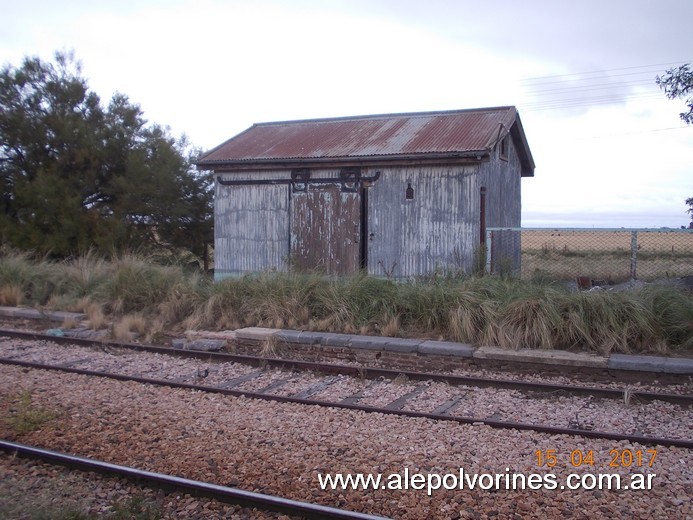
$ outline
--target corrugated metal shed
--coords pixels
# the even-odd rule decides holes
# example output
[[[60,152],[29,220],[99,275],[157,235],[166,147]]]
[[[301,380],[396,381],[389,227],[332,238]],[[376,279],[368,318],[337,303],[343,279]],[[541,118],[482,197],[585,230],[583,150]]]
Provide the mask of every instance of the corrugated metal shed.
[[[256,124],[199,158],[198,167],[216,171],[215,206],[215,277],[238,276],[245,273],[272,270],[316,271],[332,276],[348,276],[362,270],[370,274],[403,279],[433,273],[473,272],[485,244],[487,227],[519,227],[521,219],[521,177],[534,176],[534,163],[516,108],[504,107],[421,113],[395,114]],[[519,269],[519,236],[493,242],[492,263]]]
[[[269,163],[291,160],[331,160],[367,158],[390,159],[400,157],[427,158],[488,155],[502,137],[510,133],[515,141],[521,157],[523,176],[533,176],[534,165],[515,106],[436,112],[380,115],[266,123],[256,124],[202,156],[197,162],[198,166],[211,168],[252,163]]]

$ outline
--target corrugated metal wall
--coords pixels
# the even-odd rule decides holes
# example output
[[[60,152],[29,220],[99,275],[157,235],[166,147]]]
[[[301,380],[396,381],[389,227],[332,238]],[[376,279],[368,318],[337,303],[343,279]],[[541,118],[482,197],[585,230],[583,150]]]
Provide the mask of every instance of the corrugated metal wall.
[[[371,275],[404,278],[433,273],[472,272],[480,247],[480,187],[486,186],[486,226],[491,227],[520,227],[520,160],[511,142],[507,161],[499,159],[497,151],[490,160],[475,165],[441,166],[379,167],[380,177],[368,190],[367,247],[368,271]],[[224,186],[217,183],[215,195],[215,275],[217,279],[249,272],[272,270],[284,271],[289,268],[292,242],[296,245],[298,224],[290,219],[302,213],[293,211],[291,185],[268,185]],[[520,270],[520,237],[511,232],[494,241],[494,269],[505,265]],[[287,170],[221,174],[224,179],[288,179],[292,173]],[[312,178],[338,177],[339,169],[311,170]],[[363,168],[362,176],[374,175],[376,168]],[[409,184],[413,190],[413,199],[407,200],[406,194]],[[340,250],[325,246],[325,251]]]
[[[471,270],[475,248],[479,246],[479,190],[477,166],[442,167],[438,166],[383,168],[380,179],[369,189],[368,198],[369,213],[368,224],[369,245],[368,252],[368,270],[370,274],[398,278],[414,276],[440,271]],[[414,199],[406,200],[406,191],[409,183],[414,191]]]
[[[215,191],[215,279],[268,270],[286,270],[289,253],[289,187],[285,185],[243,186],[224,186],[217,183]],[[287,171],[279,172],[260,172],[252,174],[221,174],[222,178],[245,179],[266,179],[287,178],[291,173]]]
[[[494,153],[491,161],[482,164],[480,175],[481,181],[487,189],[486,220],[487,227],[512,227],[519,228],[521,224],[521,166],[519,157],[512,140],[508,139],[508,147],[507,160],[500,159],[498,148]],[[521,235],[519,231],[494,231],[493,248],[491,252],[492,272],[497,273],[511,271],[519,274],[521,257]]]

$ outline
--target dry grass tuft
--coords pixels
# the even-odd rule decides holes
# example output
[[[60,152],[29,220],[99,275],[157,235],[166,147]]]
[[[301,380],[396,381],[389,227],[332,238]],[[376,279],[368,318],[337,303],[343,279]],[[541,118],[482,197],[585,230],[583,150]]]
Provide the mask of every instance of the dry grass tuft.
[[[93,330],[98,330],[105,327],[107,325],[108,321],[104,313],[101,305],[94,302],[90,302],[84,307],[83,311],[86,315],[89,323],[89,327]]]
[[[65,318],[61,324],[61,328],[64,329],[72,329],[78,327],[80,324],[80,322],[74,318]]]
[[[165,335],[164,333],[166,329],[165,322],[160,318],[155,318],[151,323],[146,332],[145,338],[145,342],[154,344],[163,343]]]
[[[530,348],[553,349],[556,343],[556,332],[561,329],[562,317],[555,303],[545,297],[521,299],[511,302],[501,310],[499,320],[491,323],[487,330],[486,342],[508,348]]]
[[[276,358],[280,357],[280,350],[276,338],[272,335],[268,335],[262,345],[262,349],[260,351],[260,356],[267,358]]]
[[[133,341],[136,337],[144,335],[147,331],[147,323],[144,317],[138,314],[136,315],[125,315],[113,326],[112,333],[113,338],[119,341]]]
[[[1,286],[0,289],[0,305],[5,306],[17,306],[21,305],[23,297],[23,293],[22,289],[19,285],[13,284]]]
[[[457,305],[449,311],[448,322],[449,334],[453,340],[461,342],[474,343],[481,343],[490,340],[485,337],[487,327],[494,322],[497,317],[496,310],[497,305],[495,301],[485,298],[481,295],[471,291],[463,291],[459,294]]]
[[[401,327],[400,319],[399,315],[390,317],[381,329],[381,335],[388,337],[397,337],[400,335]]]

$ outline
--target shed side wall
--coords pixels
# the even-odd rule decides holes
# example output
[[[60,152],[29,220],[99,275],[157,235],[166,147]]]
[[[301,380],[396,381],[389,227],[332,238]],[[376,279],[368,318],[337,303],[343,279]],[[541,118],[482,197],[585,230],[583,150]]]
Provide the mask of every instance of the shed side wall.
[[[480,177],[482,184],[487,189],[486,222],[487,227],[510,227],[519,228],[521,224],[521,165],[519,156],[512,140],[508,138],[507,160],[500,159],[500,146],[492,154],[491,160],[482,164]],[[521,233],[517,231],[494,231],[491,245],[492,272],[511,271],[519,273],[521,256]]]
[[[289,252],[289,185],[241,186],[222,186],[217,181],[215,189],[215,279],[219,280],[230,276],[238,276],[245,273],[271,270],[286,271]],[[285,172],[263,172],[259,174],[234,174],[233,179],[241,180],[262,178],[267,179],[286,178],[291,173]]]
[[[471,271],[475,253],[479,244],[479,230],[478,165],[464,166],[444,166],[396,167],[383,169],[380,179],[368,191],[368,272],[373,275],[402,278],[440,272]],[[405,194],[409,183],[414,191],[414,198],[408,201]]]

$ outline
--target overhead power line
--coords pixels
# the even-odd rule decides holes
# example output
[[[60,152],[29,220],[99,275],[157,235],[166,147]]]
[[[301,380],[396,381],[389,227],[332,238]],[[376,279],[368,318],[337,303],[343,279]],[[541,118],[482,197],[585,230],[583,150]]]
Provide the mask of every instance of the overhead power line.
[[[557,93],[559,94],[565,92],[576,92],[614,88],[626,88],[656,86],[652,80],[648,79],[649,80],[642,80],[629,82],[603,83],[597,83],[589,85],[582,85],[568,86],[560,88],[554,88],[539,90],[533,90],[533,95]]]
[[[602,69],[590,71],[571,73],[542,76],[530,77],[522,79],[523,82],[542,81],[546,79],[561,78],[567,78],[575,76],[583,76],[591,74],[601,74],[620,71],[637,69],[656,68],[655,72],[658,70],[663,73],[662,68],[677,65],[682,65],[686,63],[689,63],[693,60],[688,60],[656,64],[635,66],[607,69]]]
[[[662,95],[655,81],[656,76],[663,73],[666,67],[682,64],[686,62],[671,62],[657,64],[625,67],[536,77],[521,80],[520,84],[527,92],[518,104],[525,111],[531,111],[585,107],[660,98]]]
[[[532,111],[552,109],[573,108],[612,104],[638,100],[655,99],[663,97],[659,92],[650,92],[652,93],[631,94],[625,95],[621,94],[607,95],[601,96],[577,97],[539,101],[518,102],[518,105],[525,111]]]
[[[686,130],[690,131],[693,130],[693,126],[680,126],[676,127],[656,128],[635,131],[625,132],[621,132],[597,135],[587,136],[581,136],[574,139],[581,141],[587,140],[602,139],[609,137],[619,137],[623,136],[632,135],[654,133],[676,130]]]

